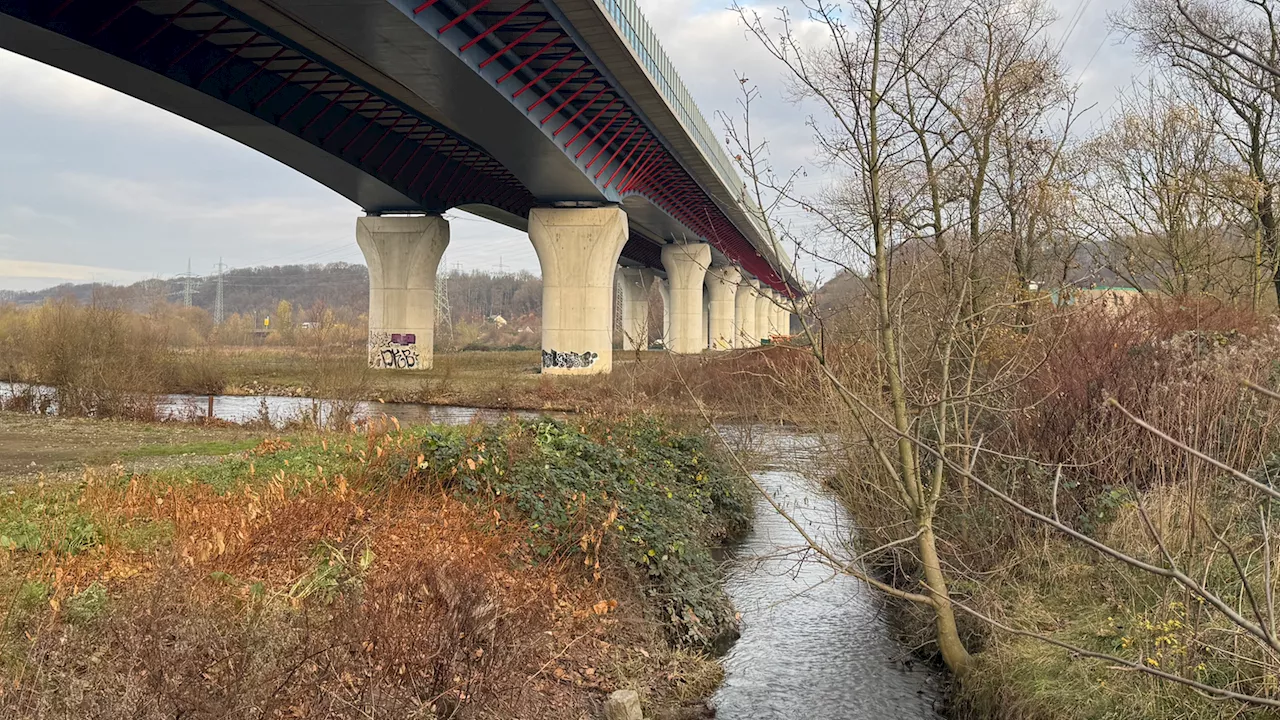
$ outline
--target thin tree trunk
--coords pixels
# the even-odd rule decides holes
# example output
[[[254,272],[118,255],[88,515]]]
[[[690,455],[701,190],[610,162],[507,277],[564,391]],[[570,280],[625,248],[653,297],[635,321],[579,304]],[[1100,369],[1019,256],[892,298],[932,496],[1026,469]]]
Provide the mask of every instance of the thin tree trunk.
[[[941,569],[932,526],[932,517],[928,517],[922,524],[918,547],[927,585],[935,602],[936,633],[939,650],[947,667],[958,676],[964,674],[971,665],[971,657],[960,638],[944,574]]]

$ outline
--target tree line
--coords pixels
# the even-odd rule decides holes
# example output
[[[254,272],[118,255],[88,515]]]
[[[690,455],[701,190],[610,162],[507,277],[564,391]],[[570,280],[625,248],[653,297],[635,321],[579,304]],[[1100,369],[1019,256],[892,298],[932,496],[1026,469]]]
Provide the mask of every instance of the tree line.
[[[1271,411],[1262,405],[1270,353],[1233,345],[1244,330],[1266,340],[1268,326],[1240,311],[1274,313],[1280,300],[1280,256],[1276,220],[1277,110],[1280,106],[1280,25],[1274,0],[1135,0],[1112,12],[1114,31],[1135,38],[1149,73],[1086,127],[1100,109],[1081,107],[1048,0],[801,0],[772,14],[735,3],[740,21],[786,76],[790,93],[808,104],[815,160],[831,179],[815,192],[796,182],[805,170],[777,167],[752,117],[761,93],[742,77],[741,114],[725,118],[726,136],[768,225],[784,247],[840,268],[843,293],[796,299],[818,382],[800,389],[844,444],[835,452],[868,550],[852,559],[841,549],[810,543],[817,558],[922,611],[933,628],[928,642],[957,677],[974,681],[975,653],[993,633],[1032,638],[1131,673],[1255,706],[1280,707],[1268,674],[1280,649],[1275,626],[1270,517],[1247,503],[1279,497],[1257,466],[1276,446]],[[1212,631],[1193,636],[1197,665],[1167,648],[1172,634],[1137,653],[1134,636],[1108,648],[1008,621],[1010,604],[985,612],[1008,557],[1022,547],[1048,547],[1050,534],[1083,549],[1099,567],[1114,562],[1133,572],[1127,582],[1179,600],[1179,623],[1194,621],[1184,605],[1198,603]],[[1082,286],[1113,284],[1152,301],[1123,319],[1082,305],[1065,310]],[[1198,516],[1201,485],[1211,479],[1213,497],[1247,495],[1232,526]],[[1161,484],[1174,485],[1179,545],[1141,503]],[[1131,513],[1128,535],[1100,537],[1095,523],[1120,511]],[[1212,348],[1229,346],[1236,356],[1206,362]],[[1210,678],[1205,671],[1216,663],[1232,670]],[[1059,511],[1069,503],[1082,513],[1074,518]]]

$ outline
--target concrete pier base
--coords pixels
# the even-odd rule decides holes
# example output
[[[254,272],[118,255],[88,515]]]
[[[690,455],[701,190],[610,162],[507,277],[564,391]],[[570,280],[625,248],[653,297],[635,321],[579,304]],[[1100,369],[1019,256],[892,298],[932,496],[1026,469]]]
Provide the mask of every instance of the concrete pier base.
[[[669,315],[671,319],[668,349],[679,354],[699,354],[706,346],[706,335],[703,324],[703,289],[706,272],[711,260],[711,247],[706,243],[670,244],[662,248],[661,259],[668,276],[671,307]]]
[[[601,208],[535,208],[529,216],[529,236],[539,259],[543,281],[543,323],[542,338],[543,374],[597,374],[610,372],[612,367],[613,287],[615,268],[628,235],[627,216],[619,207]]]
[[[759,338],[756,332],[756,302],[758,298],[758,281],[754,278],[744,278],[739,285],[735,298],[735,347],[742,348],[755,347],[759,345]]]
[[[357,241],[369,269],[370,287],[368,352],[370,367],[378,369],[427,369],[432,367],[435,306],[435,282],[439,262],[449,242],[449,223],[438,215],[414,217],[362,217],[357,220]]]
[[[615,276],[615,280],[621,290],[622,346],[624,350],[631,351],[647,349],[649,338],[649,315],[648,292],[653,283],[655,276],[652,271],[646,268],[619,268]]]
[[[707,274],[705,281],[708,295],[710,348],[717,350],[726,350],[734,347],[735,329],[735,300],[742,274],[737,268],[731,267],[713,268]]]

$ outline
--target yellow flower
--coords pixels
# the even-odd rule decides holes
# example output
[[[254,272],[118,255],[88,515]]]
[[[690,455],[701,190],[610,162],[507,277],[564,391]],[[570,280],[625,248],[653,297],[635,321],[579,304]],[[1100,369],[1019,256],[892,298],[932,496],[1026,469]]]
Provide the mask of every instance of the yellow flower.
[[[1154,668],[1158,668],[1160,663],[1154,658],[1148,657],[1146,661],[1148,665]]]

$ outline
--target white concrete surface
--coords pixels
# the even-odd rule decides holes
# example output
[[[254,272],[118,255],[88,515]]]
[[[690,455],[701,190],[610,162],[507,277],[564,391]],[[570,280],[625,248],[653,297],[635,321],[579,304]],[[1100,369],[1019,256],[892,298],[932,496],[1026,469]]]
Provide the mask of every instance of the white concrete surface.
[[[705,282],[708,294],[710,345],[712,349],[725,350],[734,347],[736,305],[735,300],[742,273],[735,267],[729,266],[718,268],[712,267],[707,274]]]
[[[776,314],[775,325],[777,333],[783,335],[791,335],[790,324],[790,299],[778,294],[777,298],[780,304],[776,307]]]
[[[368,348],[370,367],[381,369],[426,369],[432,367],[435,306],[435,282],[439,261],[449,243],[450,231],[448,221],[438,216],[412,217],[360,217],[357,221],[357,242],[369,267],[370,287]]]
[[[711,248],[707,243],[669,244],[662,248],[661,259],[668,276],[669,294],[671,302],[669,343],[667,347],[673,352],[680,354],[696,354],[705,349],[706,337],[703,322],[703,290],[706,273],[711,261]]]
[[[659,278],[657,285],[662,300],[663,310],[663,320],[662,331],[660,339],[664,348],[669,347],[671,335],[671,306],[670,283],[668,278]]]
[[[648,293],[655,277],[652,270],[645,268],[617,268],[616,281],[621,289],[622,339],[623,349],[630,351],[647,349],[649,336],[649,314]]]
[[[758,340],[769,338],[772,333],[772,311],[773,307],[772,290],[768,288],[760,288],[755,301],[756,305],[756,322],[755,329]]]
[[[543,329],[542,334],[543,374],[597,374],[610,372],[612,367],[614,276],[620,254],[628,236],[627,216],[619,207],[599,208],[536,208],[530,212],[529,235],[539,259],[543,281]]]
[[[758,298],[758,281],[754,278],[744,277],[739,285],[735,298],[735,347],[742,348],[755,347],[759,345],[759,339],[756,333],[756,302]]]

